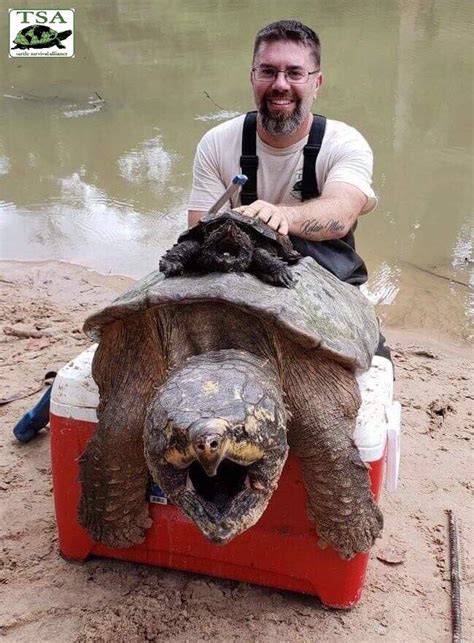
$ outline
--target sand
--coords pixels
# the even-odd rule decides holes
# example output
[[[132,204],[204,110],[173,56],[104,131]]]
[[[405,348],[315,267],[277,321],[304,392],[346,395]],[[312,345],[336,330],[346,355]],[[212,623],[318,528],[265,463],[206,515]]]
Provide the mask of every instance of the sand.
[[[78,566],[66,562],[59,555],[53,508],[48,428],[26,446],[15,441],[11,427],[38,398],[38,394],[0,406],[1,423],[0,470],[2,561],[0,571],[0,633],[10,641],[137,641],[379,641],[449,641],[451,637],[449,564],[446,511],[452,508],[460,524],[460,538],[463,551],[462,590],[465,641],[472,635],[472,617],[468,604],[473,595],[469,583],[474,565],[467,544],[472,541],[472,487],[470,452],[473,421],[472,351],[447,339],[431,339],[426,333],[388,328],[386,333],[397,365],[396,396],[403,405],[402,465],[399,490],[394,494],[384,493],[381,502],[385,517],[384,534],[372,551],[367,581],[360,605],[350,611],[325,610],[313,597],[162,569],[96,558]],[[100,275],[81,267],[55,262],[36,264],[0,262],[0,355],[2,364],[0,398],[38,389],[46,370],[58,369],[90,344],[80,331],[85,316],[113,298],[132,282],[128,278]]]

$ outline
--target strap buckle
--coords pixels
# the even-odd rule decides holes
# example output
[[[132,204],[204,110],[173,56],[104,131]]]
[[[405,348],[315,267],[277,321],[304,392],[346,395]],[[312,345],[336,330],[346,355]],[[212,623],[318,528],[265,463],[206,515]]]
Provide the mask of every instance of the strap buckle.
[[[258,156],[254,155],[241,155],[240,160],[240,165],[244,170],[244,167],[254,168],[258,168],[259,163],[259,159]]]
[[[315,158],[317,157],[321,148],[321,144],[308,144],[304,147],[303,151],[304,157]]]

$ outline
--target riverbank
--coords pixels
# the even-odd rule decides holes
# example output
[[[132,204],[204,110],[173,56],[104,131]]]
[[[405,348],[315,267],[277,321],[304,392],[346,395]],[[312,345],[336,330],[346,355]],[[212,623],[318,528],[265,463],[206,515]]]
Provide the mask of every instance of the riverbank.
[[[48,430],[26,446],[16,442],[10,432],[14,424],[39,396],[35,395],[2,406],[0,460],[1,536],[3,544],[3,565],[0,569],[1,635],[11,641],[142,641],[146,640],[197,641],[375,641],[382,637],[389,641],[450,641],[449,563],[445,509],[452,509],[461,523],[464,549],[463,594],[466,641],[471,631],[468,623],[469,579],[472,575],[472,558],[466,547],[472,539],[472,481],[468,456],[473,428],[472,355],[465,346],[419,332],[387,328],[386,333],[396,361],[396,397],[403,405],[402,467],[399,492],[382,496],[385,525],[384,536],[373,550],[366,587],[360,605],[351,612],[325,611],[314,598],[228,581],[220,581],[189,574],[106,560],[92,560],[81,566],[67,564],[58,554],[52,499]],[[58,369],[90,344],[80,329],[86,316],[132,284],[131,278],[101,275],[82,267],[56,262],[35,263],[0,262],[0,357],[3,367],[0,379],[0,398],[38,389],[46,371]]]

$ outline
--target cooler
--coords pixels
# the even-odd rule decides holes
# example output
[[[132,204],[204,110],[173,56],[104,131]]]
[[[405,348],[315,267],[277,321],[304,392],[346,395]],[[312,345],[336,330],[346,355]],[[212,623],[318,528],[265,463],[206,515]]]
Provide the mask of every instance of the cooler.
[[[328,607],[350,608],[360,600],[368,562],[368,554],[359,554],[350,561],[343,561],[332,548],[319,549],[314,525],[307,517],[305,492],[298,459],[290,454],[282,474],[278,488],[265,512],[257,524],[225,546],[217,546],[207,541],[190,520],[176,507],[169,503],[159,488],[150,484],[149,494],[150,512],[153,522],[143,544],[126,549],[113,549],[93,541],[77,522],[76,513],[80,492],[78,461],[96,427],[97,388],[91,376],[91,362],[95,349],[94,345],[60,370],[52,390],[50,422],[54,495],[60,550],[65,559],[84,560],[90,556],[102,556],[177,569],[315,595]],[[384,467],[386,471],[386,485],[389,490],[395,491],[398,473],[399,451],[400,404],[393,401],[393,375],[391,362],[376,355],[369,371],[358,378],[362,399],[354,438],[363,460],[369,464],[372,490],[377,500],[380,496]]]

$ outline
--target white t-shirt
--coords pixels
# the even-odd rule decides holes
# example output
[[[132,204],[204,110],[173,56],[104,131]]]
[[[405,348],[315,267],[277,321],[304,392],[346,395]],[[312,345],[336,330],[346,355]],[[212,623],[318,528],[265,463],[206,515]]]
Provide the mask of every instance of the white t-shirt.
[[[244,114],[210,129],[202,138],[198,145],[194,161],[192,189],[189,206],[190,210],[207,211],[228,187],[235,175],[241,173],[240,162]],[[377,200],[371,186],[373,162],[373,154],[366,140],[357,130],[343,122],[327,119],[325,133],[316,163],[316,177],[320,193],[328,182],[343,182],[355,186],[367,196],[368,200],[363,213],[371,212],[377,206]],[[257,174],[257,189],[259,199],[275,204],[293,205],[302,199],[300,192],[303,167],[303,149],[308,140],[308,136],[289,147],[281,149],[272,147],[262,141],[257,134],[256,152],[260,160]],[[236,207],[240,205],[240,191],[231,200],[230,207]],[[229,208],[227,203],[221,210]]]

